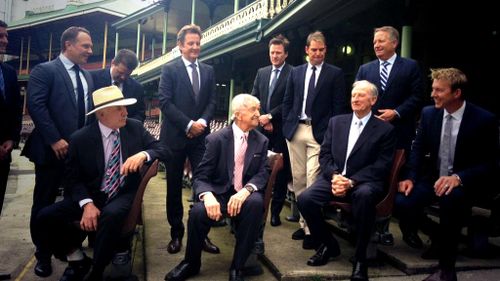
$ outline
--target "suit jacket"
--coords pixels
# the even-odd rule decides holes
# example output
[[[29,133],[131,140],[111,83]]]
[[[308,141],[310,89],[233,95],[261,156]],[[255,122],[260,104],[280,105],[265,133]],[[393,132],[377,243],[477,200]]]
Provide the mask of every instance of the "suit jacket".
[[[285,139],[282,130],[282,110],[283,100],[286,88],[286,84],[290,71],[294,68],[290,65],[285,63],[281,71],[270,99],[269,113],[266,109],[268,107],[267,103],[269,94],[269,86],[271,75],[272,65],[267,66],[259,69],[255,78],[252,91],[252,95],[256,96],[261,101],[261,111],[265,114],[270,113],[272,116],[271,122],[273,126],[273,132],[270,134],[265,131],[262,132],[269,138],[270,142],[269,146],[277,152],[281,152],[287,149]]]
[[[233,188],[234,156],[234,139],[232,127],[228,126],[207,136],[206,141],[206,150],[202,160],[195,172],[193,186],[197,196],[204,192],[211,192],[215,195],[221,195],[227,193]],[[248,137],[248,144],[245,156],[243,175],[243,185],[251,183],[255,185],[260,193],[265,190],[269,174],[269,168],[267,162],[267,153],[268,139],[256,130],[250,130]]]
[[[129,77],[122,85],[122,91],[125,98],[133,98],[137,99],[137,103],[127,106],[128,118],[132,118],[144,122],[145,118],[145,106],[143,98],[144,94],[144,90],[142,85],[134,79]],[[94,84],[94,88],[98,89],[112,85],[112,81],[110,73],[110,68],[106,68],[104,69],[90,71]]]
[[[105,170],[105,164],[104,151],[100,128],[98,122],[94,122],[90,125],[82,128],[74,133],[71,137],[66,164],[66,176],[64,180],[65,196],[69,196],[75,203],[86,198],[92,198],[97,206],[102,207],[107,199],[106,194],[100,191],[101,186]],[[147,132],[140,121],[128,118],[125,126],[120,129],[121,155],[123,163],[129,157],[141,151],[146,151],[150,156],[153,162],[157,157],[165,161],[169,156],[169,150]],[[127,175],[125,182],[116,196],[129,196],[133,199],[141,179],[138,172]]]
[[[10,66],[4,63],[0,63],[0,66],[3,73],[5,88],[5,92],[0,95],[0,145],[7,140],[11,140],[17,143],[20,139],[20,134],[22,123],[22,101],[17,81],[17,75],[15,70]],[[10,154],[6,160],[10,163],[11,159]]]
[[[313,134],[316,141],[321,144],[330,118],[336,115],[348,112],[347,94],[345,90],[345,80],[343,71],[339,68],[330,64],[324,63],[315,88],[313,95],[312,116],[310,116],[312,124]],[[283,133],[287,140],[292,140],[299,123],[304,96],[304,84],[306,72],[308,64],[304,64],[294,68],[291,72],[288,79],[282,110],[283,114]]]
[[[27,95],[27,104],[30,116],[33,120],[35,127],[29,138],[23,150],[23,155],[25,155],[32,161],[38,164],[47,164],[57,160],[57,159],[50,145],[61,139],[69,140],[70,135],[78,129],[78,109],[73,85],[70,77],[59,57],[54,60],[37,65],[31,72],[28,84]],[[94,88],[92,78],[88,71],[81,69],[88,85],[88,107],[91,108],[92,103],[91,94]],[[87,123],[93,118],[87,117]]]
[[[198,142],[202,146],[205,137],[210,131],[208,126],[214,114],[216,102],[215,85],[215,78],[214,71],[212,67],[203,63],[199,62],[200,84],[200,90],[197,98],[195,98],[191,83],[185,66],[181,58],[177,58],[163,66],[159,86],[159,99],[161,108],[164,118],[161,129],[160,137],[171,149],[180,149],[184,148],[187,142],[192,141]],[[191,120],[197,121],[200,117],[207,121],[207,127],[204,134],[194,139],[188,139],[186,135],[186,130],[187,126]]]
[[[457,174],[466,188],[473,186],[479,189],[483,184],[497,188],[491,181],[492,172],[495,171],[498,160],[498,148],[499,136],[497,120],[493,114],[467,101],[457,137],[454,155],[453,172]],[[441,138],[442,123],[444,110],[435,108],[434,106],[426,106],[422,111],[415,141],[414,141],[410,155],[409,164],[410,169],[408,178],[414,181],[422,179],[428,180],[433,182],[439,178],[439,149]]]
[[[400,118],[397,118],[391,122],[396,128],[398,138],[400,138],[398,147],[409,149],[412,141],[415,137],[416,123],[417,115],[423,106],[425,98],[422,76],[417,62],[411,59],[404,58],[397,56],[388,79],[385,91],[382,91],[380,83],[380,65],[378,59],[365,64],[360,67],[356,76],[356,81],[361,80],[365,80],[369,81],[377,86],[379,93],[378,99],[376,103],[372,108],[373,112],[378,115],[378,109],[394,109],[400,114]]]
[[[349,133],[352,119],[352,114],[347,114],[334,117],[330,119],[323,143],[322,142],[319,159],[322,176],[329,182],[332,178],[333,174],[342,173],[344,164],[347,160],[346,172],[346,176],[357,183],[361,183],[368,182],[385,186],[391,169],[396,140],[393,126],[379,119],[372,115],[365,126],[347,159],[346,157]]]

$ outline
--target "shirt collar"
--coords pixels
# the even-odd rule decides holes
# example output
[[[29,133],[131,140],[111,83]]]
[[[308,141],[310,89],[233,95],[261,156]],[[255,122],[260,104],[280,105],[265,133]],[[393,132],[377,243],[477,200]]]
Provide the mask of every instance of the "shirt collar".
[[[281,72],[286,63],[287,62],[283,63],[280,67],[274,67],[276,66],[272,65],[272,72],[276,70],[277,69]]]
[[[61,53],[59,56],[60,59],[63,64],[67,70],[72,69],[75,64],[76,63],[74,63],[63,54]]]
[[[183,62],[186,67],[191,67],[189,66],[193,63],[183,57],[182,55],[181,58]],[[198,61],[197,59],[194,63],[198,68],[199,66]]]
[[[395,53],[394,52],[393,56],[392,56],[387,60],[385,60],[391,64],[389,65],[394,65],[395,61],[397,57],[397,54]],[[379,65],[383,65],[381,64],[385,61],[380,59],[379,60]]]
[[[237,126],[235,122],[233,122],[232,126],[234,138],[239,140],[240,139],[244,136],[248,137],[248,132],[244,132]]]
[[[357,117],[355,113],[353,113],[353,116],[351,125],[357,124],[360,120],[362,122],[363,126],[366,125],[372,114],[371,110],[369,113],[362,118],[360,119]]]
[[[99,121],[98,120],[99,129],[100,127],[101,135],[105,138],[109,138],[109,137],[114,130],[106,126]],[[119,132],[119,128],[117,131]]]
[[[315,65],[316,69],[317,72],[318,70],[318,73],[321,69],[324,63],[324,61],[319,65]],[[310,70],[313,66],[309,61],[308,64],[308,69]]]
[[[466,101],[464,101],[462,105],[459,109],[452,113],[450,114],[445,108],[444,111],[443,120],[448,116],[446,115],[450,115],[456,120],[461,120],[463,116],[466,104]]]

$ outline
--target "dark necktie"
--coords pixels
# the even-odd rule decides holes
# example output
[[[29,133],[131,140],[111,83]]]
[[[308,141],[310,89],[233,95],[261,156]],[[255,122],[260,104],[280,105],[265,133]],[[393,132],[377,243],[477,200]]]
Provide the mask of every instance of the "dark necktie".
[[[277,82],[277,80],[280,70],[278,69],[274,69],[272,72],[271,76],[271,80],[269,88],[268,95],[266,103],[266,111],[268,114],[271,108],[270,104],[271,98],[272,95]]]
[[[198,73],[197,71],[197,67],[195,63],[193,63],[190,65],[192,69],[192,83],[195,100],[198,98],[199,91],[200,89]]]
[[[78,128],[80,128],[84,126],[85,122],[85,115],[86,113],[85,106],[84,91],[82,82],[79,73],[80,75],[80,68],[76,63],[73,67],[74,70],[76,75],[77,89],[77,97],[78,117]]]
[[[2,69],[0,66],[0,97],[3,97],[5,101],[6,100],[5,89],[5,82]]]
[[[452,157],[451,156],[452,151],[451,150],[451,145],[452,123],[452,115],[448,114],[445,121],[443,135],[441,140],[439,156],[440,158],[440,173],[439,171],[440,176],[447,176],[451,174],[450,171]]]
[[[381,87],[382,91],[385,91],[388,79],[388,69],[387,67],[390,63],[388,61],[384,61],[382,64],[382,68],[380,72],[380,79]]]
[[[107,194],[109,199],[113,197],[117,193],[123,182],[124,177],[120,175],[120,137],[118,131],[114,130],[111,134],[116,137],[114,141],[113,140],[113,145],[112,150],[108,162],[106,166],[105,180],[104,185],[101,190]]]
[[[315,77],[315,73],[316,67],[314,66],[312,66],[312,72],[309,83],[308,87],[308,91],[307,95],[305,111],[306,114],[310,119],[311,115],[311,114],[313,99],[315,87],[315,82],[316,78]]]

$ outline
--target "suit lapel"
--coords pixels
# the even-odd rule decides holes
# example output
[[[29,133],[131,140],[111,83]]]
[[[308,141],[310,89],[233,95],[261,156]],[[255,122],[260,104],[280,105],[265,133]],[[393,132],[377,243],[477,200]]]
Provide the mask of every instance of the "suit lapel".
[[[267,105],[269,95],[271,95],[273,94],[269,92],[269,88],[270,78],[272,66],[270,66],[263,70],[263,85],[264,89],[263,94],[264,92],[263,100],[261,100],[262,106],[263,104],[262,108],[265,109],[269,107],[268,103]],[[276,90],[277,85],[279,81],[277,81],[275,88]]]
[[[193,102],[195,102],[194,93],[193,91],[191,82],[182,58],[179,58],[176,65],[178,76],[180,79],[181,83],[184,83],[190,94],[189,96],[193,99]],[[203,77],[201,69],[200,67],[200,76]],[[202,83],[200,83],[200,90],[204,88],[202,88]],[[200,78],[200,82],[202,81],[202,78]],[[201,94],[201,90],[200,91]]]
[[[94,151],[97,156],[96,158],[95,156],[96,162],[96,166],[98,171],[103,171],[105,163],[104,162],[104,150],[102,142],[101,132],[99,128],[98,122],[94,122],[91,126],[92,130],[92,134],[90,135],[92,142],[93,145],[95,149]]]
[[[247,144],[247,149],[245,153],[244,167],[243,174],[244,176],[254,156],[255,155],[257,147],[257,139],[256,141],[257,136],[253,130],[249,132],[249,134]]]
[[[234,174],[234,139],[232,127],[230,124],[229,126],[225,128],[224,136],[226,140],[225,141],[227,152],[227,162],[226,162],[228,166],[227,173],[228,171],[228,177],[230,180],[230,182],[232,182]]]
[[[376,122],[374,120],[375,117],[372,113],[372,115],[365,126],[357,140],[349,156],[349,157],[355,153],[372,135],[372,131],[373,132],[376,130],[377,126]],[[347,131],[347,134],[349,134],[349,131]]]
[[[127,140],[130,138],[132,138],[135,136],[131,136],[126,128],[126,126],[125,126],[120,129],[120,140],[121,154],[123,162],[130,156],[129,153],[129,149]]]
[[[352,118],[352,114],[349,115],[349,117],[343,118],[343,119],[339,121],[340,130],[339,131],[343,137],[342,136],[342,141],[338,147],[337,145],[339,156],[338,158],[342,160],[341,167],[343,167],[344,166],[346,161],[347,161],[346,157],[348,142],[350,126],[350,121]]]
[[[304,101],[304,87],[306,72],[308,64],[303,64],[300,68],[299,74],[298,85],[298,91],[295,91],[295,92],[298,96],[299,94],[298,99],[300,102],[301,107]]]
[[[399,56],[397,56],[395,61],[390,73],[387,81],[386,90],[390,87],[391,83],[396,79],[397,79],[398,74],[401,67],[402,62]]]
[[[64,77],[64,83],[66,87],[67,90],[65,91],[68,95],[71,102],[74,107],[74,111],[75,110],[77,109],[75,92],[74,89],[73,84],[68,72],[65,67],[63,63],[61,62],[59,58],[57,58],[54,62],[57,70],[61,76],[62,77]]]

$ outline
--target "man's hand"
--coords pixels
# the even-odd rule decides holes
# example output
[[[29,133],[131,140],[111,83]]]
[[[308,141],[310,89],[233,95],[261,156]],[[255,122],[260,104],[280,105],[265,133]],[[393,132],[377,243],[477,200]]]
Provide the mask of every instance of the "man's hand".
[[[203,197],[203,200],[207,214],[207,216],[211,219],[215,221],[219,221],[222,217],[221,208],[220,209],[220,204],[215,197],[211,192],[207,192]]]
[[[242,206],[244,202],[250,194],[250,193],[247,189],[243,188],[242,189],[232,196],[231,196],[227,206],[229,216],[231,217],[235,217],[236,216],[240,213],[241,209]]]
[[[445,195],[449,195],[453,189],[461,184],[458,178],[452,175],[453,176],[442,176],[435,182],[434,187],[436,196],[441,197],[439,196]]]
[[[91,231],[96,231],[98,225],[97,221],[100,215],[100,210],[92,203],[94,202],[89,202],[83,206],[83,214],[80,223],[81,230],[82,229],[88,232]]]
[[[137,171],[142,167],[144,163],[147,159],[147,157],[143,152],[139,152],[134,155],[129,157],[123,164],[120,171],[120,174],[126,176],[130,173],[136,172]]]
[[[260,125],[263,127],[264,127],[268,124],[270,123],[269,115],[267,114],[262,114],[264,115],[260,115],[259,120]]]
[[[403,180],[398,183],[398,192],[403,193],[407,196],[410,194],[414,186],[413,182],[410,180]]]
[[[340,197],[344,197],[349,189],[351,188],[351,184],[348,178],[345,177],[339,174],[335,174],[332,179],[331,181],[332,185],[332,194],[335,196]]]
[[[52,144],[51,146],[56,155],[57,159],[62,160],[66,157],[68,150],[68,144],[65,139],[60,139],[60,140]]]
[[[202,134],[204,131],[206,127],[203,123],[196,121],[197,122],[193,122],[193,123],[187,135],[189,136],[187,137],[193,138],[198,136]]]
[[[274,132],[273,131],[273,124],[270,122],[268,123],[264,126],[263,127],[264,130],[270,133]]]
[[[381,114],[380,115],[376,115],[376,117],[384,121],[390,122],[397,117],[397,114],[395,110],[393,109],[380,109],[378,110]]]

